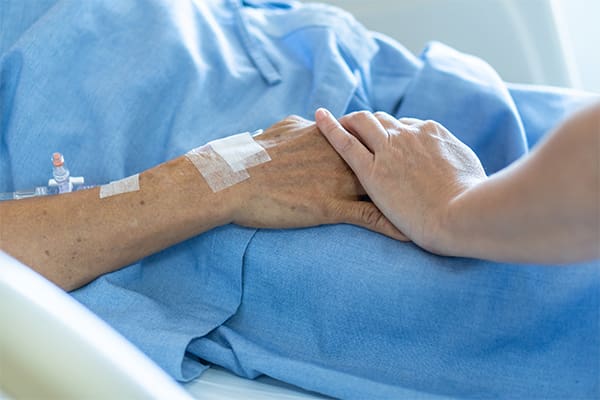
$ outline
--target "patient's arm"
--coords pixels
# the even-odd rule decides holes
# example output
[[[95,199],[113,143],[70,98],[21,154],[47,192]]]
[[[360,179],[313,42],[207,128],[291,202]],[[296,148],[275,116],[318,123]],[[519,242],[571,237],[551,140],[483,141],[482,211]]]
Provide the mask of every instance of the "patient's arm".
[[[321,136],[314,125],[298,118],[288,118],[265,131],[257,140],[270,153],[271,161],[250,169],[250,179],[216,193],[212,191],[190,161],[184,157],[177,158],[140,174],[140,190],[100,199],[98,188],[60,195],[4,202],[0,202],[0,248],[12,255],[67,290],[76,288],[105,273],[115,270],[176,243],[220,225],[234,222],[248,226],[271,227],[294,227],[343,222],[358,224],[397,238],[404,238],[379,212],[371,203],[357,201],[362,192],[361,186],[342,160]]]
[[[405,119],[398,120],[384,113],[360,113],[344,117],[340,124],[327,112],[317,111],[317,125],[353,169],[373,201],[388,218],[411,239],[428,250],[443,255],[475,257],[500,261],[560,264],[600,258],[600,104],[574,116],[553,132],[529,154],[502,171],[487,178],[475,154],[442,126],[436,122]]]
[[[223,192],[214,194],[203,185],[198,174],[185,158],[181,157],[140,174],[140,191],[100,199],[97,188],[61,195],[4,202],[0,203],[0,248],[17,258],[60,286],[68,290],[81,286],[101,274],[111,271],[193,235],[228,222],[233,206],[232,197]]]

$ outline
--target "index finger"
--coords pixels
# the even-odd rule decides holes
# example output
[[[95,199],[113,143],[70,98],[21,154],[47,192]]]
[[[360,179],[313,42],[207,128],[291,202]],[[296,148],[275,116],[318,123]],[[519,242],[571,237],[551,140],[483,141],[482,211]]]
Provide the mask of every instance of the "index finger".
[[[333,116],[330,112],[323,108],[316,110],[315,117],[317,126],[333,147],[350,167],[359,178],[362,171],[368,170],[373,162],[373,154],[353,135],[344,129],[338,121]]]

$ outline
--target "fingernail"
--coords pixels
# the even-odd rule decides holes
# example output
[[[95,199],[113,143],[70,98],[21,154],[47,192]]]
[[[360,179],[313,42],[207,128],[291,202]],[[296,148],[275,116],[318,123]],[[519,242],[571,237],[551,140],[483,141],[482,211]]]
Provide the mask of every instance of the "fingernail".
[[[316,118],[326,118],[330,116],[331,115],[329,111],[327,109],[323,108],[319,108],[316,112]]]

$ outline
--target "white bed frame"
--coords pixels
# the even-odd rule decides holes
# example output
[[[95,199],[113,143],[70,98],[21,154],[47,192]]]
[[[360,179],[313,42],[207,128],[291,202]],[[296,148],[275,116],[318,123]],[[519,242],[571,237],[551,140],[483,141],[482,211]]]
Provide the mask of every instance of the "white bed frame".
[[[197,379],[187,384],[183,388],[123,337],[66,293],[41,276],[4,253],[0,252],[0,358],[0,399],[126,399],[130,400],[163,399],[175,400],[206,399],[241,399],[270,400],[286,398],[292,400],[324,398],[266,377],[253,380],[240,378],[220,368],[213,367]]]

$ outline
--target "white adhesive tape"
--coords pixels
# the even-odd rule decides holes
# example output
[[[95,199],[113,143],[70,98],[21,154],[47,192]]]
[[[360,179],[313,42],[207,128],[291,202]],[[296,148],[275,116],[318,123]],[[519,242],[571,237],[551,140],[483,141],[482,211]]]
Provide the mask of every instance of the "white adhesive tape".
[[[249,178],[250,176],[247,169],[271,160],[265,149],[256,142],[248,132],[247,132],[210,142],[206,145],[192,150],[185,155],[195,166],[203,176],[213,192],[217,192]]]
[[[209,146],[203,146],[187,153],[186,157],[193,163],[196,168],[202,175],[213,192],[217,192],[249,178],[249,174],[246,170],[238,171],[233,171],[227,162],[220,156]]]
[[[137,191],[140,189],[139,182],[139,174],[136,174],[117,181],[114,181],[100,187],[99,197],[102,198],[110,197],[116,195],[129,192]]]
[[[214,141],[208,143],[214,151],[222,157],[229,165],[236,172],[243,170],[254,165],[246,165],[246,160],[251,160],[255,155],[266,153],[262,147],[246,132]]]

